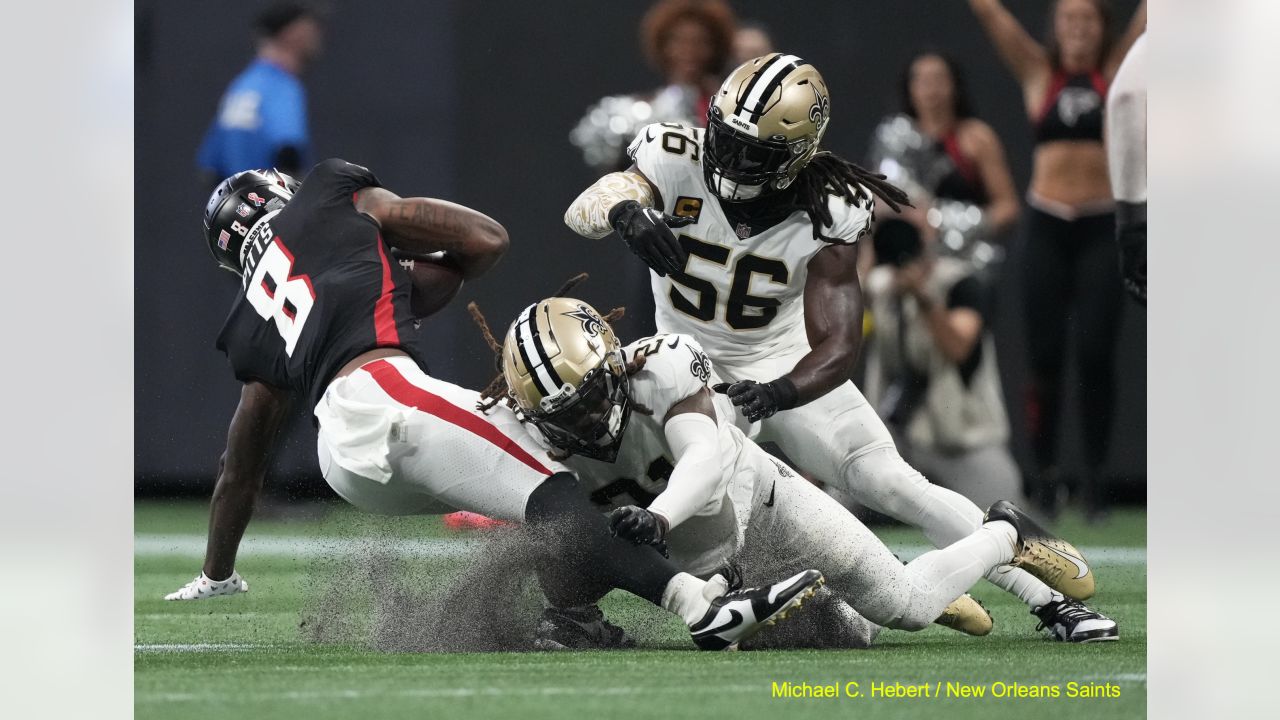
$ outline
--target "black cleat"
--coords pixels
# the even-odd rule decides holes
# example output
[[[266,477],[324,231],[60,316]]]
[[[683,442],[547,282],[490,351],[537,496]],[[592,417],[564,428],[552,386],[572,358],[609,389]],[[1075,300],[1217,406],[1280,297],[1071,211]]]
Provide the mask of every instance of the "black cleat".
[[[1095,578],[1082,553],[1070,543],[1048,532],[1021,510],[1008,501],[999,501],[991,506],[983,522],[1008,521],[1017,531],[1017,545],[1011,565],[1022,568],[1069,598],[1084,600],[1092,596],[1095,590]]]
[[[571,608],[546,608],[535,632],[534,647],[538,650],[624,649],[635,647],[635,642],[623,629],[607,621],[599,607],[595,604]]]
[[[689,628],[694,642],[702,650],[736,650],[740,642],[754,635],[765,627],[785,618],[788,612],[801,606],[826,581],[821,572],[810,569],[772,585],[731,591],[713,600],[705,616]]]
[[[1115,621],[1089,608],[1082,603],[1056,593],[1054,600],[1041,607],[1030,611],[1041,620],[1037,627],[1037,631],[1047,629],[1055,640],[1066,642],[1082,643],[1119,640],[1118,626]]]

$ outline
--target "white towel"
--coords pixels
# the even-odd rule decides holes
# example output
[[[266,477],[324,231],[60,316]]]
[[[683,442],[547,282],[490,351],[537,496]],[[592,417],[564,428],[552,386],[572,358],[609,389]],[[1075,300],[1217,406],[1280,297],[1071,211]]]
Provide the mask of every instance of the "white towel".
[[[391,441],[406,441],[407,411],[388,403],[373,403],[354,398],[366,383],[352,383],[350,376],[333,381],[313,412],[320,425],[320,437],[328,445],[333,461],[348,471],[385,485],[391,478],[392,470],[389,459]]]

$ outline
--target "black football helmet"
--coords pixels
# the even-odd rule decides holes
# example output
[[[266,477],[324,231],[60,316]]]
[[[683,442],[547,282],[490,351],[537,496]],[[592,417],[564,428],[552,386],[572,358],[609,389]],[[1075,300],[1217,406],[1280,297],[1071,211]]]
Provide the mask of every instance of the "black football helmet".
[[[243,272],[241,252],[245,241],[254,225],[267,215],[283,208],[300,186],[300,182],[292,177],[274,169],[244,171],[227,178],[218,185],[207,202],[203,220],[205,237],[215,261],[223,268],[238,274]]]

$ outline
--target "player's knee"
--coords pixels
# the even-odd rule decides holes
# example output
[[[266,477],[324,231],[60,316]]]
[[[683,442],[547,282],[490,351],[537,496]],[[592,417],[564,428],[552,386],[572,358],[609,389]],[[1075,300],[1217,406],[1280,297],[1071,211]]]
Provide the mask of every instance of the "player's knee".
[[[899,620],[894,627],[901,630],[914,632],[927,628],[937,618],[928,618],[918,611],[910,611],[905,614]]]
[[[594,511],[588,500],[580,489],[575,476],[568,472],[558,472],[547,477],[530,495],[526,503],[525,518],[528,524],[535,525],[561,518],[569,517],[580,514],[584,511]]]
[[[922,503],[929,481],[920,473],[908,464],[894,448],[884,448],[864,454],[850,463],[848,471],[852,474],[853,487],[872,504],[892,514],[908,511]]]

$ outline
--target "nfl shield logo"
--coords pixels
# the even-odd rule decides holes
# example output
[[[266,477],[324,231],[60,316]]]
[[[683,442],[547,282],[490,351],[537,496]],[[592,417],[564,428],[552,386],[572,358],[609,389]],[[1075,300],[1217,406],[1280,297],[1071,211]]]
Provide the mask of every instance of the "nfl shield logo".
[[[751,227],[744,222],[738,224],[735,228],[736,235],[741,239],[745,239],[751,235],[752,231]]]
[[[248,217],[252,213],[252,209],[246,204],[242,203],[237,207],[237,213],[241,218]]]
[[[227,250],[229,242],[230,236],[229,232],[225,230],[222,230],[219,235],[218,242],[218,247],[223,250]]]
[[[251,202],[256,206],[262,206],[265,202],[265,200],[255,192],[251,192],[247,195],[247,199]]]

